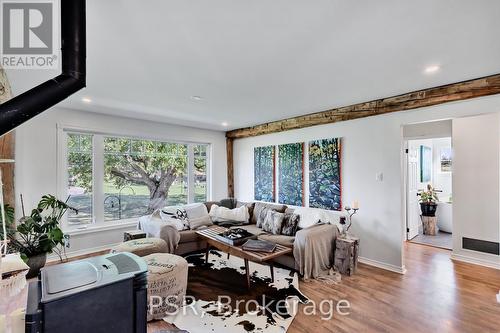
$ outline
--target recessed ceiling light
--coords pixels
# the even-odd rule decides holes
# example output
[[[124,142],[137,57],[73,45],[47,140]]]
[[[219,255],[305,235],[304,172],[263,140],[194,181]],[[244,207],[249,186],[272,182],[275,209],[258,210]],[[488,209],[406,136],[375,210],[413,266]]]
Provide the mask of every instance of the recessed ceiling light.
[[[195,96],[191,96],[191,100],[196,101],[201,101],[203,98],[201,96],[193,95]]]
[[[224,127],[227,127],[228,125],[228,123],[227,122],[223,122],[220,124]]]
[[[427,74],[431,74],[436,72],[439,71],[440,67],[439,65],[432,65],[425,68],[425,73]]]
[[[83,101],[81,102],[87,103],[91,103],[92,101],[93,100],[87,97],[83,97],[81,100]]]

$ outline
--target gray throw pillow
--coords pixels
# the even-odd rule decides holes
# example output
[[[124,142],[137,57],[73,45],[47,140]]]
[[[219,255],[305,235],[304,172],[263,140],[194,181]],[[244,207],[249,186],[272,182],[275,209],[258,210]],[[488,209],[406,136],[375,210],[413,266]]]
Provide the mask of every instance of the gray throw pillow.
[[[298,228],[298,224],[300,220],[300,215],[295,214],[291,213],[285,213],[281,233],[282,235],[291,236],[295,236],[296,233]]]
[[[280,234],[282,230],[282,226],[284,218],[284,214],[282,213],[277,212],[273,210],[267,210],[267,213],[265,219],[261,228],[265,231],[273,234],[278,235]]]
[[[262,226],[267,215],[267,212],[271,210],[265,207],[258,211],[258,216],[256,216],[256,225],[258,228],[262,228]]]

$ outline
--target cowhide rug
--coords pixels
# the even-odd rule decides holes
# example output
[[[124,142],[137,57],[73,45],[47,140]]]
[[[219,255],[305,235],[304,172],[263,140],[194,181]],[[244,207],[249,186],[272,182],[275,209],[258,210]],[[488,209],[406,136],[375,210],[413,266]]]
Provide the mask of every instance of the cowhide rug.
[[[250,262],[251,284],[250,291],[246,285],[246,279],[243,259],[233,256],[227,259],[227,254],[216,251],[211,251],[208,264],[205,263],[204,254],[197,254],[186,257],[189,264],[189,269],[187,295],[195,299],[194,303],[185,304],[183,309],[174,316],[167,316],[163,320],[191,333],[217,332],[215,333],[286,332],[293,320],[298,310],[299,303],[306,304],[309,300],[298,289],[299,284],[297,274],[286,269],[280,268],[274,268],[275,280],[272,284],[269,266]],[[225,307],[217,300],[220,295],[231,297],[230,305]],[[226,298],[221,303],[230,304]]]

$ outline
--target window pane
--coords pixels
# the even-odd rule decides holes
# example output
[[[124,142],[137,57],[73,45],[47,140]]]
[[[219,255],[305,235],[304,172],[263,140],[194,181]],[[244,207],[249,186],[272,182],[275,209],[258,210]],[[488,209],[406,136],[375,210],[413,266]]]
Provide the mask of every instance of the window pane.
[[[92,223],[92,171],[93,167],[92,154],[92,135],[78,134],[68,133],[67,141],[68,169],[68,194],[70,197],[67,203],[78,210],[78,214],[72,211],[68,211],[68,224],[87,224]]]
[[[195,202],[203,202],[207,201],[207,158],[206,153],[207,149],[207,145],[196,145],[194,148],[194,192],[195,190],[194,197]]]
[[[187,188],[186,184],[187,162],[187,145],[175,144],[143,140],[125,139],[109,137],[104,137],[104,144],[105,155],[104,160],[105,169],[104,190],[104,209],[105,221],[116,220],[137,217],[151,212],[168,204],[187,204]]]

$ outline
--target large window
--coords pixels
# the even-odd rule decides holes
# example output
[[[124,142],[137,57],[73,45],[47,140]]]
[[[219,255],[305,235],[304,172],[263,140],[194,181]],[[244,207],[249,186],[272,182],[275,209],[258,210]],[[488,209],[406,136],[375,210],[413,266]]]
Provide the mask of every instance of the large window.
[[[123,221],[147,214],[166,205],[176,205],[194,202],[202,202],[208,200],[208,180],[209,144],[190,144],[167,142],[93,134],[87,134],[66,132],[66,150],[68,172],[67,183],[67,192],[70,204],[79,210],[78,214],[68,215],[68,224],[103,223],[113,221]]]

